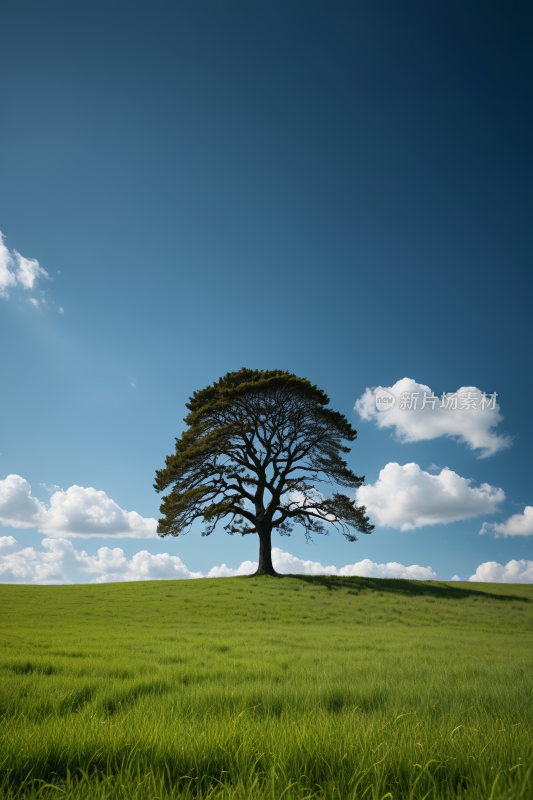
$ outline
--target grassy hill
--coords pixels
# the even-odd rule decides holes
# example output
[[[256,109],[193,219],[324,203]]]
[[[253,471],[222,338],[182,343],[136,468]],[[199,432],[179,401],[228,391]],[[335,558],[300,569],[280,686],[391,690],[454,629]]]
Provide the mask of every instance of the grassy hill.
[[[286,576],[279,578],[240,578],[47,587],[0,585],[0,798],[175,798],[284,800],[310,798],[462,798],[496,800],[533,797],[533,586],[426,582],[316,576]]]

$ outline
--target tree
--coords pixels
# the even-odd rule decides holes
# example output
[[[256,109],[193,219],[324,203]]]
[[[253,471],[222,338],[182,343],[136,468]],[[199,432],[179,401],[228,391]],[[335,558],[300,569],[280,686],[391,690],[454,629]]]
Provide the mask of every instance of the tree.
[[[187,404],[186,431],[176,441],[175,454],[167,456],[165,468],[156,472],[155,490],[161,492],[171,487],[169,494],[163,498],[158,529],[160,537],[185,535],[196,518],[204,521],[203,537],[210,535],[219,521],[229,519],[224,528],[229,534],[257,534],[259,538],[259,562],[256,574],[277,575],[272,565],[271,538],[273,529],[282,535],[290,535],[294,523],[301,523],[308,541],[315,534],[327,534],[326,522],[335,527],[352,543],[357,538],[350,529],[369,534],[373,529],[362,505],[357,507],[347,495],[336,492],[327,498],[318,487],[326,483],[356,490],[365,481],[351,471],[342,457],[351,450],[341,442],[356,440],[356,432],[344,416],[326,407],[329,403],[327,395],[307,380],[281,370],[265,371],[243,369],[227,374],[213,385],[195,393]]]

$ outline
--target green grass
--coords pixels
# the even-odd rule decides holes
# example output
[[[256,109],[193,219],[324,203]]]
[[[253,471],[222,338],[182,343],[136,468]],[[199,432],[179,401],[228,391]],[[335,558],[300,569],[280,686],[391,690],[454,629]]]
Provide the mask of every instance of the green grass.
[[[427,582],[287,575],[281,578],[243,578],[50,587],[0,585],[0,798],[96,798],[150,800],[175,798],[285,800],[320,798],[508,800],[533,797],[533,590],[532,586]]]

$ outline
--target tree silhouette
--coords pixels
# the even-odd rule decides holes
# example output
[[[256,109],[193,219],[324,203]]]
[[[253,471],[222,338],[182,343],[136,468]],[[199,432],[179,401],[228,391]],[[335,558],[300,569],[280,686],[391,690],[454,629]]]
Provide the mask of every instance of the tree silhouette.
[[[228,374],[212,385],[195,393],[187,404],[186,431],[176,441],[175,454],[167,456],[165,468],[156,472],[155,489],[160,492],[172,487],[162,501],[158,532],[161,537],[185,535],[196,518],[205,521],[203,536],[210,535],[219,521],[229,518],[224,528],[230,534],[257,534],[259,538],[259,562],[256,574],[276,575],[272,562],[272,531],[289,536],[294,523],[301,523],[308,541],[315,534],[327,534],[326,521],[336,528],[350,541],[357,541],[352,529],[369,534],[373,529],[362,505],[357,507],[347,495],[334,491],[328,498],[320,491],[327,484],[356,489],[365,481],[350,470],[342,456],[351,450],[341,442],[356,440],[356,432],[344,416],[325,407],[330,403],[327,395],[307,380],[281,370],[263,371],[242,369]]]

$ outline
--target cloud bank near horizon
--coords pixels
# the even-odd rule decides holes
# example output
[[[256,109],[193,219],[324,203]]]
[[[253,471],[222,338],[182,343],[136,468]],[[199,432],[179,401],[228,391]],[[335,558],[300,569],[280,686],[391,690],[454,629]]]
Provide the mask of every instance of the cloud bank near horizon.
[[[441,407],[441,399],[422,408],[425,392],[428,397],[433,395],[432,390],[427,386],[406,377],[389,387],[366,388],[365,392],[356,402],[354,408],[365,421],[374,420],[380,429],[393,428],[400,442],[415,442],[434,439],[443,436],[455,438],[466,445],[471,449],[480,451],[479,458],[487,457],[511,445],[512,440],[509,436],[495,433],[493,429],[503,420],[499,405],[495,402],[495,407],[480,409],[479,404],[482,392],[475,387],[462,387],[452,394],[463,395],[467,393],[476,400],[477,408],[464,409],[457,402],[457,408]],[[376,408],[374,391],[381,389],[393,394],[396,400],[395,406],[383,412]],[[402,393],[418,394],[416,407],[402,409],[400,401]]]
[[[96,556],[89,556],[84,550],[77,551],[70,540],[43,538],[41,550],[31,547],[22,547],[13,536],[2,536],[0,540],[0,583],[52,585],[74,583],[65,573],[74,571],[85,576],[94,575],[88,582],[93,584],[136,581],[232,577],[252,574],[257,568],[257,562],[245,561],[235,570],[224,564],[211,568],[207,574],[190,571],[180,558],[167,553],[152,554],[145,550],[140,551],[128,560],[121,548],[100,547]],[[274,568],[282,574],[329,575],[350,577],[397,578],[415,580],[436,580],[437,576],[431,567],[415,565],[407,566],[394,562],[378,564],[367,559],[340,568],[298,558],[274,546],[272,551]],[[492,561],[481,564],[468,580],[474,582],[533,583],[533,561],[509,561],[505,566]],[[456,581],[460,578],[455,574],[450,580]]]
[[[96,556],[90,556],[84,551],[77,551],[71,541],[63,538],[56,539],[44,538],[41,551],[33,547],[22,547],[13,536],[0,537],[0,583],[61,584],[73,582],[67,577],[66,572],[95,576],[88,582],[99,583],[152,580],[189,579],[228,577],[251,574],[257,570],[257,562],[245,561],[235,570],[224,564],[211,568],[207,574],[190,571],[178,556],[172,556],[167,553],[153,554],[143,549],[128,560],[121,548],[100,547]],[[300,559],[274,546],[272,551],[274,568],[282,574],[330,575],[347,576],[404,578],[419,580],[437,579],[432,567],[407,566],[397,563],[377,564],[367,559],[338,569],[334,565],[324,566],[317,562]]]
[[[517,583],[528,584],[533,583],[533,561],[527,560],[511,560],[506,565],[502,565],[497,562],[485,562],[478,567],[475,574],[470,577],[469,581],[473,582],[504,583]]]

